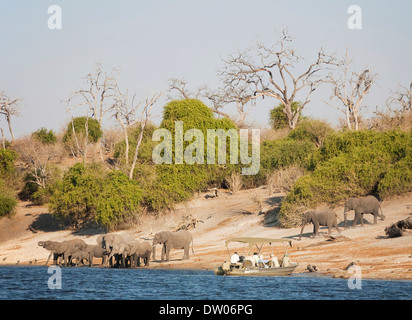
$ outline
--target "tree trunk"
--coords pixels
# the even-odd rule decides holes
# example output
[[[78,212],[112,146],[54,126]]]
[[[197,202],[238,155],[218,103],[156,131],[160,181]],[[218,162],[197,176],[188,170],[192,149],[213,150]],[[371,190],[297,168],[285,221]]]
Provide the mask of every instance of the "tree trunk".
[[[9,128],[9,129],[12,139],[13,143],[15,141],[15,137],[13,132],[12,129],[10,115],[7,115],[7,120]]]

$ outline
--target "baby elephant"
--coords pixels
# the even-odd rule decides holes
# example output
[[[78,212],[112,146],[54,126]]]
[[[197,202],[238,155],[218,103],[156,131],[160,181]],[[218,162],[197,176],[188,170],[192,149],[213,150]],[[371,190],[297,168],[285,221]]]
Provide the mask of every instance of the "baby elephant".
[[[307,223],[313,223],[314,228],[313,237],[317,236],[318,232],[319,226],[328,226],[328,235],[330,235],[332,227],[335,227],[340,234],[340,231],[338,227],[337,218],[335,212],[331,209],[327,209],[322,211],[310,211],[303,214],[302,219],[302,226],[299,239],[300,241],[301,239],[304,228]]]

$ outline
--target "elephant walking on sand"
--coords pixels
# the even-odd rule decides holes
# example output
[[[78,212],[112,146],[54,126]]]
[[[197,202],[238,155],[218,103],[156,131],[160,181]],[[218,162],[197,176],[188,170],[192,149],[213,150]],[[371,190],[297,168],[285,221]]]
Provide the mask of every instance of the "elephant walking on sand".
[[[190,259],[189,254],[189,249],[192,242],[192,253],[194,253],[193,246],[193,238],[190,232],[185,230],[181,230],[176,232],[164,231],[155,234],[152,245],[153,247],[153,261],[155,258],[155,246],[158,244],[162,244],[162,250],[161,261],[164,261],[164,256],[166,256],[166,261],[169,261],[170,249],[184,249],[184,255],[182,260]]]
[[[302,215],[302,226],[299,239],[300,241],[301,239],[304,228],[307,223],[312,223],[314,227],[313,236],[314,237],[318,235],[319,226],[328,226],[328,235],[330,235],[333,226],[340,233],[338,226],[336,213],[331,209],[327,209],[322,211],[311,211],[307,212]]]
[[[363,218],[363,214],[367,213],[368,214],[374,214],[374,221],[373,225],[377,223],[377,218],[379,217],[383,220],[385,220],[385,216],[384,216],[378,199],[371,195],[365,197],[361,198],[352,198],[348,199],[345,203],[344,210],[344,223],[345,229],[347,226],[347,212],[354,210],[355,214],[352,226],[355,226],[358,220],[360,219],[362,228],[364,225]],[[379,209],[380,211],[382,214],[379,213]]]

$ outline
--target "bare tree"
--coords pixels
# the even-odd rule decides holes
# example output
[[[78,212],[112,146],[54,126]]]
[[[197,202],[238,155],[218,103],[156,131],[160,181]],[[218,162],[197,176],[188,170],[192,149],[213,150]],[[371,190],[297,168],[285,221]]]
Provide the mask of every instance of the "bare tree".
[[[303,109],[310,101],[309,99],[311,95],[324,80],[320,76],[320,72],[325,66],[336,63],[334,57],[327,55],[321,50],[318,52],[317,59],[299,74],[295,74],[294,69],[296,65],[302,58],[297,55],[295,49],[286,46],[293,40],[286,30],[283,31],[280,39],[273,48],[267,47],[259,42],[256,49],[256,57],[254,60],[251,55],[251,50],[240,52],[230,55],[228,59],[224,60],[225,66],[221,74],[225,78],[227,83],[234,87],[240,87],[249,86],[253,92],[253,96],[247,95],[247,97],[256,99],[262,97],[268,96],[277,99],[285,106],[283,111],[287,117],[289,128],[294,129],[298,121],[299,116]],[[303,95],[302,103],[296,111],[292,110],[291,105],[297,98],[298,93]]]
[[[68,102],[70,111],[73,107],[82,106],[86,106],[91,115],[91,117],[98,121],[101,126],[104,115],[111,110],[113,105],[119,76],[119,71],[114,69],[109,74],[104,71],[101,63],[96,63],[94,73],[90,73],[83,77],[86,81],[85,89],[82,89],[72,92],[69,96]],[[79,100],[76,104],[75,102]]]
[[[399,112],[402,114],[412,110],[412,80],[408,87],[401,84],[399,85],[398,89],[394,92],[392,94],[390,98],[388,99],[387,104],[390,110]]]
[[[125,162],[127,166],[129,163],[129,146],[128,131],[130,127],[136,124],[140,120],[136,116],[136,112],[140,105],[135,103],[136,93],[135,93],[132,98],[130,102],[127,90],[124,94],[117,88],[117,94],[116,101],[112,108],[114,113],[113,112],[113,116],[118,122],[122,128],[123,133],[125,141]]]
[[[370,68],[365,67],[360,71],[353,71],[352,63],[347,50],[345,60],[338,65],[336,72],[331,72],[328,79],[332,87],[332,94],[330,98],[332,100],[338,100],[339,104],[337,105],[326,102],[345,114],[347,127],[351,130],[359,130],[359,119],[361,111],[365,108],[363,101],[367,94],[369,94],[372,85],[376,83],[377,75],[371,72]]]
[[[221,111],[220,108],[224,105],[220,103],[220,96],[214,92],[211,91],[207,86],[203,86],[199,87],[197,91],[195,92],[190,91],[186,88],[187,84],[186,80],[182,79],[171,78],[169,81],[169,91],[175,90],[179,92],[180,96],[184,99],[199,99],[205,97],[212,101],[213,105],[211,111],[221,116],[231,119],[231,118],[228,114]]]
[[[208,90],[205,91],[205,95],[212,103],[214,112],[224,116],[230,119],[232,118],[225,113],[223,113],[220,109],[226,105],[231,103],[235,103],[237,111],[238,111],[239,119],[237,122],[238,127],[243,128],[245,124],[246,117],[251,107],[255,105],[256,100],[254,96],[254,92],[250,88],[250,86],[244,84],[242,85],[234,86],[228,78],[222,78],[223,83],[223,87],[218,89],[214,91]]]
[[[134,153],[134,156],[132,164],[129,173],[129,179],[133,179],[133,172],[137,162],[138,153],[142,142],[143,138],[144,131],[146,126],[149,121],[151,116],[151,112],[152,108],[156,101],[160,98],[161,94],[162,93],[152,93],[151,96],[146,98],[142,112],[140,118],[138,122],[140,122],[140,131],[136,146]]]
[[[19,105],[22,99],[20,98],[10,98],[6,92],[1,90],[0,95],[0,114],[4,115],[8,124],[9,130],[13,142],[15,138],[12,128],[11,121],[12,116],[19,116],[20,114],[20,105]]]

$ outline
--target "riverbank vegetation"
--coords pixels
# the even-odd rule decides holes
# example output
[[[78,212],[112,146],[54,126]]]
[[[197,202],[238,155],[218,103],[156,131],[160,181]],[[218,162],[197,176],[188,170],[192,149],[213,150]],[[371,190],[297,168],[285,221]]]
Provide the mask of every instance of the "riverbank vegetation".
[[[2,129],[2,145],[0,151],[0,216],[12,216],[18,198],[36,204],[48,204],[53,216],[69,228],[81,228],[94,224],[109,230],[123,229],[137,222],[143,213],[158,215],[191,198],[197,192],[222,188],[234,193],[240,188],[267,186],[270,193],[276,190],[287,193],[278,212],[278,225],[284,227],[296,226],[303,211],[325,204],[333,207],[350,197],[374,194],[382,200],[397,195],[412,191],[412,129],[411,91],[401,87],[388,101],[387,111],[376,111],[373,117],[366,119],[361,112],[361,103],[372,91],[376,76],[366,68],[356,72],[349,83],[340,83],[334,75],[325,71],[337,66],[336,73],[352,68],[347,58],[341,61],[320,51],[317,60],[306,66],[304,74],[292,76],[293,68],[286,71],[295,81],[278,81],[272,76],[276,73],[282,75],[290,64],[282,65],[278,55],[271,56],[262,44],[253,52],[245,52],[226,60],[220,74],[223,84],[218,90],[202,88],[195,94],[187,90],[187,83],[183,80],[171,79],[170,92],[178,92],[181,99],[170,98],[163,107],[162,120],[158,126],[152,120],[151,108],[158,102],[161,93],[153,93],[140,103],[126,91],[120,91],[118,84],[119,71],[106,72],[101,64],[96,65],[94,72],[87,74],[85,88],[69,94],[69,109],[81,106],[84,116],[71,118],[62,132],[56,133],[43,127],[26,137],[6,141]],[[201,156],[205,164],[176,164],[175,141],[172,146],[172,164],[156,164],[152,157],[153,150],[161,142],[152,140],[156,129],[166,129],[175,137],[175,121],[182,121],[185,133],[188,129],[198,129],[206,138],[208,129],[237,130],[254,128],[248,123],[247,110],[258,107],[258,100],[265,97],[273,100],[273,109],[267,114],[267,123],[272,127],[261,130],[260,151],[260,169],[257,175],[241,176],[241,168],[246,165],[231,163],[230,152],[232,140],[226,137],[226,163],[212,164],[207,162],[207,143],[202,150],[190,149],[192,157]],[[324,121],[302,115],[304,108],[311,108],[309,97],[317,86],[333,81],[332,97],[344,103],[339,108],[344,114],[342,125],[335,127]],[[347,104],[342,97],[342,86],[353,89],[353,96],[362,95],[362,99]],[[235,116],[227,114],[223,108],[235,103],[239,114]],[[103,129],[103,122],[115,121],[117,126]],[[8,125],[12,134],[12,117],[14,109],[8,113]],[[184,150],[194,142],[186,138],[182,143]],[[284,56],[295,54],[282,46]],[[280,43],[291,38],[284,31]],[[218,141],[215,140],[215,158],[218,159]],[[250,56],[261,57],[255,61],[241,58]],[[273,61],[263,67],[258,64],[264,60]],[[299,91],[302,101],[295,98]],[[315,73],[320,77],[313,79]]]

